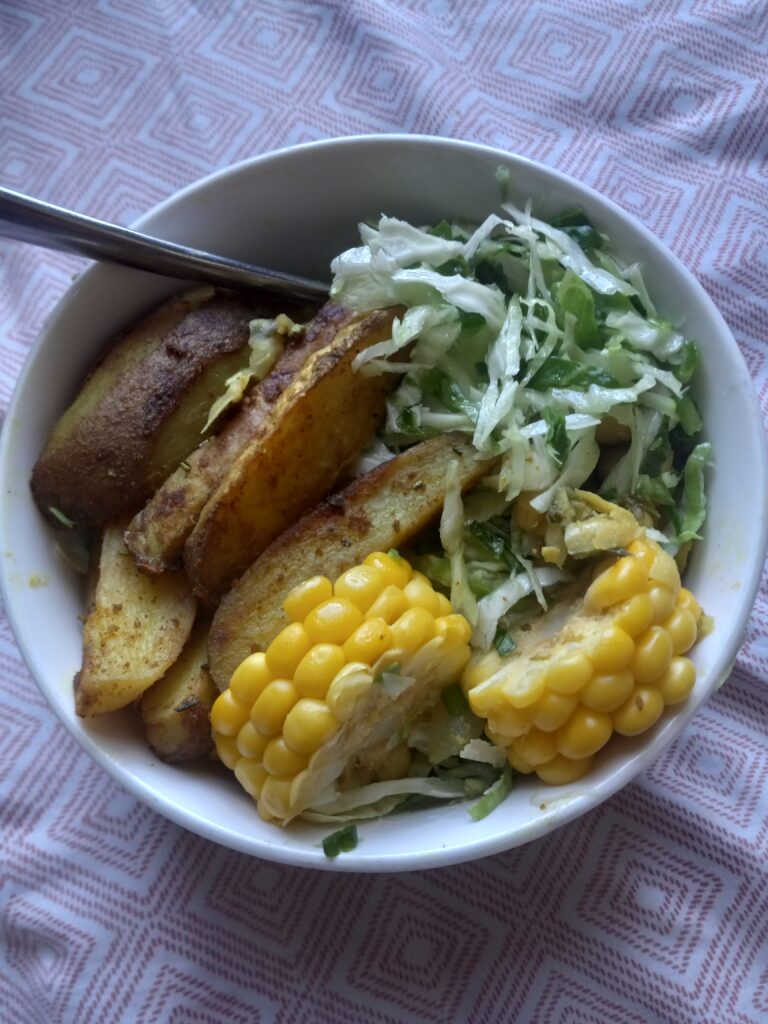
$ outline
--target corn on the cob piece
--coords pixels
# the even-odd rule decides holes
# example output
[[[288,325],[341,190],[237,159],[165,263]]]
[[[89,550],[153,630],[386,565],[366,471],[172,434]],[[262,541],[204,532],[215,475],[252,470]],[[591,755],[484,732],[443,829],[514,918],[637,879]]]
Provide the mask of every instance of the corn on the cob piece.
[[[463,616],[453,613],[450,602],[400,556],[375,552],[333,582],[322,576],[312,578],[290,591],[282,607],[291,621],[263,652],[253,654],[243,661],[213,706],[211,717],[217,753],[257,803],[260,816],[285,823],[336,791],[338,779],[374,781],[406,776],[411,753],[398,736],[407,723],[435,702],[443,688],[457,682],[469,659],[471,627]]]
[[[696,676],[694,664],[684,655],[697,640],[701,609],[692,594],[681,586],[677,565],[654,541],[642,536],[628,544],[629,554],[602,562],[586,592],[545,614],[530,632],[522,635],[518,650],[503,659],[494,652],[472,656],[461,681],[473,712],[487,721],[486,732],[493,741],[506,748],[510,765],[520,773],[535,773],[544,783],[561,784],[577,780],[587,772],[595,755],[615,732],[629,737],[640,734],[655,724],[666,706],[683,702],[692,690]]]

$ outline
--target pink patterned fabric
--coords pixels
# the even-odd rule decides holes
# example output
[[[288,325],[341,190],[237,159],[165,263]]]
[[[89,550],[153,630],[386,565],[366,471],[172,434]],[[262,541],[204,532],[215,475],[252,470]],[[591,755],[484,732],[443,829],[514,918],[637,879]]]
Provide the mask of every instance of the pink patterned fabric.
[[[0,1020],[15,1024],[86,1024],[115,1021],[278,1024],[523,1021],[538,1024],[762,1024],[768,1017],[768,603],[763,589],[732,677],[664,757],[632,785],[582,819],[519,850],[462,867],[394,876],[342,876],[285,868],[230,852],[185,832],[134,801],[84,755],[54,719],[27,674],[5,620],[0,621]],[[577,176],[633,212],[694,270],[734,329],[765,408],[768,398],[768,8],[764,0],[348,0],[335,3],[298,0],[5,0],[0,6],[0,184],[125,224],[180,187],[235,160],[296,142],[336,135],[398,130],[463,137],[515,150]],[[15,244],[0,244],[0,401],[5,408],[29,347],[82,261]]]

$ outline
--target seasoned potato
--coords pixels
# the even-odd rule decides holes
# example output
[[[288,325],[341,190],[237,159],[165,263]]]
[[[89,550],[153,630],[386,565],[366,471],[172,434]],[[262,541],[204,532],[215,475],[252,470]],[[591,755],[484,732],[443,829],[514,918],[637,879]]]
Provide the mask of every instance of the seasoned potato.
[[[210,710],[218,691],[214,684],[207,665],[207,642],[210,620],[207,615],[199,615],[188,641],[179,658],[162,677],[147,690],[141,700],[140,709],[147,739],[150,745],[163,760],[174,763],[192,760],[206,755],[212,750],[212,737],[210,723]]]
[[[139,571],[124,546],[123,537],[126,521],[119,521],[105,528],[100,547],[97,577],[83,631],[83,663],[75,678],[75,703],[77,715],[84,717],[105,713],[126,706],[141,696],[178,658],[188,638],[195,616],[196,602],[183,571],[168,573],[154,579]]]
[[[165,304],[119,340],[89,377],[72,404],[56,424],[32,473],[31,488],[39,507],[50,520],[54,507],[82,526],[100,526],[139,509],[159,485],[199,443],[210,405],[223,389],[225,379],[248,362],[248,321],[255,315],[276,315],[274,300],[249,299],[221,290],[204,287]]]
[[[295,378],[311,354],[331,343],[339,329],[356,315],[329,302],[318,312],[301,340],[288,345],[270,373],[250,390],[238,409],[218,435],[187,457],[186,462],[172,473],[146,505],[134,518],[126,534],[126,543],[141,567],[153,575],[175,566],[181,556],[184,544],[205,504],[225,477],[239,455],[265,427],[279,397]]]
[[[344,324],[330,345],[315,353],[279,399],[264,428],[243,451],[202,511],[184,549],[184,564],[196,595],[214,605],[233,578],[240,574],[281,532],[332,490],[346,468],[362,450],[384,417],[386,393],[397,383],[397,374],[366,376],[352,369],[354,357],[367,347],[389,337],[396,309],[359,314]]]
[[[288,620],[281,606],[290,589],[306,578],[319,574],[334,578],[375,550],[386,550],[403,545],[439,515],[443,504],[448,470],[452,461],[458,461],[462,489],[474,485],[487,473],[492,463],[477,457],[469,437],[457,434],[444,434],[417,445],[359,479],[292,525],[257,559],[223,599],[213,619],[208,646],[210,671],[219,690],[227,687],[234,669],[253,651],[264,650]]]

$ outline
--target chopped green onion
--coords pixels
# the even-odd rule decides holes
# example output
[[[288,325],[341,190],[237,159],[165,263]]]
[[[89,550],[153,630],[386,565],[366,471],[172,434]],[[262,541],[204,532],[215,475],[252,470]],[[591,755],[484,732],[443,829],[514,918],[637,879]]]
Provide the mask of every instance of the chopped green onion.
[[[333,858],[344,852],[349,852],[355,849],[358,844],[358,837],[357,828],[353,823],[331,834],[322,840],[322,845],[325,856],[329,858]]]
[[[468,812],[475,821],[483,819],[500,805],[510,792],[512,787],[512,769],[508,764],[500,777],[487,789],[481,799],[476,803],[468,808]]]
[[[497,628],[494,640],[494,645],[498,654],[503,657],[513,652],[516,648],[516,643],[509,633],[501,628]]]

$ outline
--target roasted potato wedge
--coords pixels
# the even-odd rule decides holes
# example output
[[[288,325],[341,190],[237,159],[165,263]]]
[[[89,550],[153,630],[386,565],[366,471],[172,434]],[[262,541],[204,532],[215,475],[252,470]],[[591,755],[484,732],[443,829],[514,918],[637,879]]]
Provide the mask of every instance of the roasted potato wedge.
[[[301,340],[288,345],[270,373],[249,391],[237,411],[218,434],[187,457],[185,463],[173,472],[141,511],[134,518],[126,534],[126,544],[140,566],[150,573],[157,574],[175,566],[181,558],[184,544],[192,530],[203,507],[227,474],[239,455],[267,426],[269,418],[280,396],[295,378],[311,354],[330,344],[343,324],[353,319],[355,314],[329,302],[318,312]]]
[[[213,606],[227,587],[280,533],[332,490],[344,471],[365,446],[384,416],[386,394],[397,383],[398,374],[366,376],[353,370],[352,363],[357,353],[389,336],[396,309],[358,314],[345,323],[331,344],[313,354],[288,388],[283,391],[263,431],[243,450],[225,478],[204,507],[184,548],[184,563],[195,593]]]
[[[52,522],[52,507],[82,526],[100,526],[140,509],[158,486],[200,442],[210,406],[223,389],[225,379],[248,362],[249,319],[257,315],[274,316],[279,310],[272,299],[244,297],[220,290],[203,287],[165,304],[120,339],[88,378],[75,399],[56,424],[32,473],[31,486],[37,504]]]
[[[212,737],[210,723],[210,710],[218,693],[208,669],[207,642],[210,618],[202,613],[197,619],[187,643],[179,658],[169,669],[166,674],[146,691],[141,700],[140,709],[147,740],[162,760],[173,763],[188,761],[206,756],[212,749]]]
[[[124,545],[123,538],[126,522],[118,521],[104,529],[98,557],[98,574],[83,630],[83,661],[74,683],[76,713],[84,718],[122,708],[140,697],[176,661],[185,645],[195,618],[196,602],[183,571],[168,573],[154,579],[139,571]]]
[[[403,545],[438,516],[443,504],[448,470],[452,461],[458,461],[462,489],[469,488],[486,475],[494,462],[478,459],[469,437],[454,432],[421,443],[360,478],[293,524],[257,559],[223,599],[213,618],[208,648],[210,670],[218,689],[225,690],[236,667],[252,652],[265,649],[288,620],[281,607],[288,592],[301,581],[319,573],[333,579],[374,550],[386,550]]]

